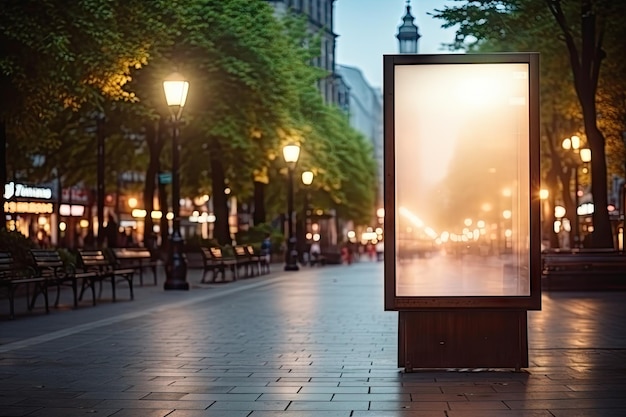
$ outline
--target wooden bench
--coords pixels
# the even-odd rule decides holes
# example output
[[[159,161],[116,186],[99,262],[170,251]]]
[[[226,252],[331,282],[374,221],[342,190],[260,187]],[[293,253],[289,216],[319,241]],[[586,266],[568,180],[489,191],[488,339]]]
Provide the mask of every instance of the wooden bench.
[[[132,268],[139,272],[139,282],[142,287],[143,285],[143,271],[147,268],[151,270],[154,278],[154,285],[158,284],[157,275],[157,268],[159,264],[158,261],[148,248],[112,248],[111,252],[115,260],[117,267],[122,268]]]
[[[249,255],[251,260],[257,264],[258,266],[259,275],[266,273],[270,273],[270,264],[268,256],[263,256],[259,254],[256,254],[252,245],[246,245],[245,248]]]
[[[82,286],[93,286],[94,282],[97,278],[96,274],[88,272],[82,273],[78,273],[70,267],[65,265],[59,254],[56,250],[48,249],[31,249],[30,252],[36,277],[41,277],[45,278],[47,287],[55,286],[57,291],[56,298],[54,305],[58,307],[60,299],[61,287],[69,287],[72,289],[73,301],[73,307],[77,309],[79,300],[78,291],[78,282],[82,280]],[[92,303],[95,305],[95,295]]]
[[[18,270],[15,264],[11,253],[7,252],[0,252],[0,288],[6,289],[10,307],[10,319],[14,319],[15,315],[14,302],[17,289],[23,286],[26,290],[27,311],[32,311],[38,294],[42,294],[45,302],[45,312],[49,313],[48,295],[46,277],[33,277],[32,273],[28,273],[27,270]],[[33,293],[31,298],[30,292],[31,284],[33,287]]]
[[[599,251],[577,250],[563,253],[557,252],[542,253],[542,276],[545,289],[593,289],[594,286],[600,289],[604,287],[609,288],[626,288],[626,256],[620,252],[614,251]]]
[[[237,260],[234,258],[228,258],[223,256],[220,248],[216,247],[207,248],[203,247],[201,249],[203,261],[203,275],[201,281],[203,283],[210,282],[206,280],[206,276],[210,271],[212,275],[212,282],[217,282],[217,275],[221,273],[223,283],[225,280],[225,273],[226,269],[230,269],[233,282],[237,279]]]
[[[251,277],[256,275],[260,275],[260,271],[259,258],[249,252],[246,246],[240,245],[235,245],[234,250],[238,268],[242,266],[245,270],[245,277]]]
[[[135,268],[118,268],[112,260],[108,259],[103,251],[99,250],[78,250],[78,263],[83,272],[88,273],[95,273],[96,277],[95,280],[99,281],[100,286],[99,297],[101,296],[103,281],[110,281],[112,290],[112,301],[116,302],[116,287],[118,282],[126,282],[129,288],[130,294],[130,299],[134,300],[133,283]],[[87,288],[84,284],[78,299],[82,299],[82,295]],[[91,289],[94,296],[94,305],[95,303],[95,289],[92,284]]]

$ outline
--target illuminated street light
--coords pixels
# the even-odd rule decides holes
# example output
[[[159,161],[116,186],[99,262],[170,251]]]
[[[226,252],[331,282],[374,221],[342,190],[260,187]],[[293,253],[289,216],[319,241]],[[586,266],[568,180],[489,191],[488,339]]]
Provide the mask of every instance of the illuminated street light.
[[[174,73],[163,82],[166,101],[171,114],[172,132],[172,198],[173,220],[173,228],[168,251],[168,261],[166,267],[166,280],[164,284],[164,289],[189,290],[189,285],[186,280],[187,270],[187,262],[186,257],[183,251],[184,243],[180,230],[180,183],[179,168],[180,150],[178,140],[178,133],[181,115],[186,101],[189,84],[180,74]]]
[[[288,168],[288,199],[287,216],[288,230],[287,234],[288,238],[287,243],[287,251],[285,259],[285,265],[284,270],[289,271],[295,271],[299,270],[297,262],[296,238],[294,234],[293,221],[293,196],[294,192],[293,173],[299,157],[300,147],[294,144],[283,146],[283,156]]]
[[[306,189],[305,191],[303,212],[302,231],[302,235],[299,236],[305,235],[303,240],[302,238],[300,242],[298,242],[300,245],[300,249],[303,262],[306,262],[305,253],[307,253],[306,246],[307,237],[308,233],[308,217],[310,201],[309,187],[312,183],[314,178],[314,173],[308,170],[301,173],[301,179]]]

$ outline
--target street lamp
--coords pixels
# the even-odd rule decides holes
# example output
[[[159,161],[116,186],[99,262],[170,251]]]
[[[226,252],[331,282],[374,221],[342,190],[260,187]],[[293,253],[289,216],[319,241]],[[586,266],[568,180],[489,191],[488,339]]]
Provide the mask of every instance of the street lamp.
[[[579,197],[578,193],[579,185],[579,176],[578,172],[579,160],[574,159],[571,165],[571,169],[574,170],[575,184],[575,197],[574,199],[575,207],[573,215],[573,243],[572,247],[580,247],[579,221],[578,217]],[[567,151],[572,151],[578,154],[581,161],[585,163],[591,161],[591,150],[586,148],[580,149],[581,139],[575,135],[570,138],[565,138],[562,143],[562,148]]]
[[[299,270],[297,262],[296,238],[293,232],[293,196],[294,192],[293,173],[299,157],[300,147],[294,144],[290,144],[283,147],[283,156],[288,168],[288,205],[287,210],[288,234],[286,260],[284,270],[289,271],[295,271]]]
[[[184,242],[180,230],[180,188],[179,165],[179,153],[178,132],[182,111],[185,104],[189,85],[182,75],[175,73],[167,78],[163,83],[164,90],[167,104],[171,113],[172,133],[172,190],[173,228],[168,251],[168,260],[166,268],[166,281],[164,284],[164,290],[189,290],[189,285],[186,280],[187,270],[187,261],[183,249]]]
[[[306,241],[306,235],[308,231],[308,215],[310,199],[309,190],[309,186],[311,185],[314,178],[314,173],[311,171],[304,171],[301,175],[302,182],[306,189],[305,191],[303,212],[302,231],[301,238],[304,236],[300,245],[302,251],[301,255],[304,262],[307,258],[303,258],[307,248]]]

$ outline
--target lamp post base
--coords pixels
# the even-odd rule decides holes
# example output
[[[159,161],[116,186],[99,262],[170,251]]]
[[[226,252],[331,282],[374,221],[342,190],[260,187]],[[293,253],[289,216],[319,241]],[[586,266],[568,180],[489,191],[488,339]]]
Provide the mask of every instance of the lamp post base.
[[[298,253],[296,249],[296,237],[291,237],[288,242],[288,246],[286,258],[286,263],[284,269],[286,271],[298,271],[299,267],[297,262],[298,258]]]
[[[286,264],[284,268],[285,271],[297,271],[299,270],[299,266],[296,264]]]
[[[166,281],[164,284],[164,290],[189,290],[189,284],[186,280],[187,274],[187,261],[183,249],[184,242],[181,235],[175,232],[170,241],[168,261],[166,268]]]

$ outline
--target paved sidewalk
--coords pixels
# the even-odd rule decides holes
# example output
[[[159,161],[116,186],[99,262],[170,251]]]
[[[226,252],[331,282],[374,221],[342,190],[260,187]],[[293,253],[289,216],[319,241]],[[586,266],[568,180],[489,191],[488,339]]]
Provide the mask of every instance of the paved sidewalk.
[[[382,264],[365,262],[352,265],[305,268],[295,273],[276,270],[270,275],[223,284],[199,285],[200,271],[189,270],[190,291],[162,291],[163,275],[158,286],[136,287],[135,301],[128,301],[124,287],[118,289],[118,303],[104,300],[94,308],[84,301],[78,311],[67,308],[70,298],[64,293],[65,307],[45,315],[41,308],[9,321],[6,315],[0,316],[0,416],[68,417],[90,415],[125,417],[198,417],[202,416],[255,417],[392,417],[538,416],[542,417],[626,416],[626,293],[544,293],[542,311],[529,312],[530,368],[518,373],[507,370],[433,370],[406,374],[397,368],[397,313],[383,311],[383,289]],[[1,300],[0,307],[8,311],[6,300]]]

